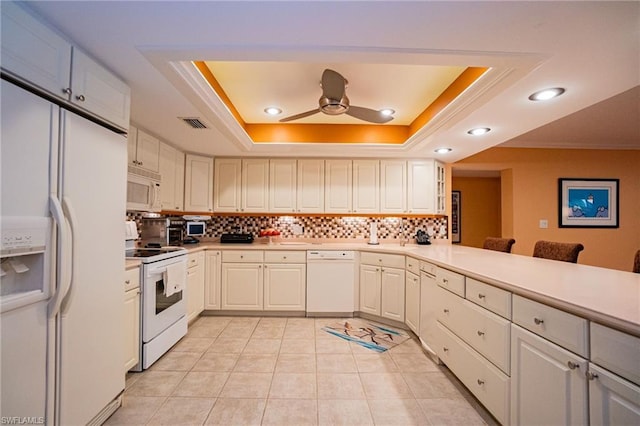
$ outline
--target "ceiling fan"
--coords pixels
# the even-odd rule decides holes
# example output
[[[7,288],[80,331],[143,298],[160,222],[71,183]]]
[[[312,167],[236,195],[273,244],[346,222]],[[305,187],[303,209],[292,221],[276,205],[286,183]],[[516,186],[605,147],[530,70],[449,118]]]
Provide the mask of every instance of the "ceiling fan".
[[[346,88],[348,81],[339,73],[330,69],[325,69],[322,75],[321,85],[323,93],[319,100],[319,107],[315,109],[287,117],[280,119],[279,122],[286,122],[295,120],[310,116],[320,112],[330,115],[336,115],[345,114],[361,120],[379,124],[385,123],[390,121],[394,118],[388,115],[384,115],[379,111],[362,107],[350,105],[348,97],[346,95]]]

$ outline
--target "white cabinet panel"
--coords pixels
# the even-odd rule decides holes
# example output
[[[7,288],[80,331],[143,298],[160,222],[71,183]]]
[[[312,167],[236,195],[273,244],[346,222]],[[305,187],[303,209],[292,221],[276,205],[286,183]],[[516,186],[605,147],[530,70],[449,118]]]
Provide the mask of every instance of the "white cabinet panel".
[[[123,330],[125,354],[124,355],[124,371],[125,373],[132,368],[139,362],[140,348],[140,292],[139,288],[133,288],[125,292],[124,301],[124,325],[125,329]],[[130,283],[135,280],[139,287],[139,267],[125,272],[125,288],[129,288],[132,284]]]
[[[264,264],[264,310],[285,311],[305,311],[306,301],[306,264]]]
[[[352,160],[325,160],[325,213],[351,213],[353,209],[352,206]]]
[[[269,183],[269,159],[242,159],[242,179],[241,212],[264,212],[268,211]]]
[[[263,271],[262,264],[250,263],[222,263],[222,310],[263,310]]]
[[[215,158],[215,164],[214,187],[214,210],[217,212],[239,212],[241,207],[241,192],[242,170],[242,164],[241,159],[221,159]]]
[[[184,210],[190,212],[209,212],[213,211],[213,193],[212,189],[213,181],[213,169],[214,163],[212,158],[190,154],[187,153],[185,163],[185,183]]]
[[[381,316],[401,322],[404,322],[405,314],[405,271],[402,269],[383,267],[381,270]]]
[[[612,373],[593,364],[589,364],[590,376],[592,378],[589,382],[589,391],[590,425],[640,425],[640,387],[619,377]]]
[[[619,375],[628,380],[640,385],[640,338],[591,322],[590,325],[591,353],[590,357],[591,361]]]
[[[185,155],[184,153],[162,142],[160,144],[159,167],[159,172],[161,176],[161,206],[162,210],[169,210],[182,211],[184,207],[184,183]]]
[[[208,250],[205,256],[205,296],[204,309],[209,310],[217,310],[221,309],[221,252]]]
[[[269,212],[292,213],[296,212],[297,208],[296,204],[297,186],[296,180],[297,176],[297,164],[295,159],[278,159],[276,160],[270,160],[269,168],[270,173],[269,182]]]
[[[381,313],[381,306],[380,302],[381,294],[381,276],[379,267],[367,265],[360,265],[360,311],[379,316]]]
[[[47,91],[59,98],[68,99],[65,89],[69,89],[71,74],[70,68],[72,47],[70,43],[53,31],[42,24],[14,2],[2,2],[1,12],[2,18],[0,27],[2,48],[0,61],[2,69]]]
[[[130,100],[130,89],[125,83],[74,46],[73,53],[72,80],[71,89],[71,102],[109,121],[124,130],[129,126]],[[142,166],[156,172],[158,171],[157,163]]]
[[[405,213],[407,210],[407,162],[399,160],[382,160],[380,163],[380,186],[381,202],[380,211],[383,213]]]
[[[419,334],[420,326],[420,289],[421,291],[420,282],[420,277],[412,272],[407,271],[405,281],[405,322],[413,332],[417,335]]]
[[[186,293],[187,303],[187,317],[188,323],[192,321],[204,310],[205,298],[205,256],[204,252],[199,252],[188,255],[187,282],[187,289]]]
[[[377,213],[380,211],[379,198],[379,160],[353,160],[352,168],[353,172],[353,197],[352,204],[354,213]]]
[[[584,425],[588,423],[588,401],[586,372],[587,366],[586,360],[516,325],[512,325],[511,373],[511,423],[515,425]]]
[[[436,196],[434,162],[433,160],[413,160],[408,161],[407,194],[407,209],[409,214],[432,214],[437,212],[435,210]]]
[[[324,160],[308,159],[300,159],[297,164],[297,211],[303,213],[320,213],[324,212],[325,177],[324,170]]]

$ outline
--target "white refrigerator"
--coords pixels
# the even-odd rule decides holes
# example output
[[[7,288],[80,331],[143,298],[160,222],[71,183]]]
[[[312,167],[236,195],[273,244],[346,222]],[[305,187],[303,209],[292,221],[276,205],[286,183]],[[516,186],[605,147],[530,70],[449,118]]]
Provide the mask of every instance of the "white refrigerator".
[[[126,182],[127,150],[125,137],[2,79],[1,94],[1,199],[2,236],[22,233],[10,228],[21,222],[46,223],[48,229],[43,249],[29,256],[13,255],[7,239],[3,239],[0,309],[0,362],[1,366],[0,415],[4,418],[17,417],[59,425],[82,425],[103,422],[119,405],[125,382],[124,371],[123,310],[124,236],[123,221],[126,211]]]

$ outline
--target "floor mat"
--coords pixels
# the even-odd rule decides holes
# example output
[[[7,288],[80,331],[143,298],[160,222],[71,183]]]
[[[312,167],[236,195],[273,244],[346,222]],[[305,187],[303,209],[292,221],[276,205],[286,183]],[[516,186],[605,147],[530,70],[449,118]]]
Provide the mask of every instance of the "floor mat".
[[[403,332],[388,326],[377,324],[366,320],[358,319],[348,319],[344,320],[335,321],[322,328],[323,331],[346,340],[351,341],[371,350],[378,352],[383,352],[396,346],[409,339],[409,335]]]

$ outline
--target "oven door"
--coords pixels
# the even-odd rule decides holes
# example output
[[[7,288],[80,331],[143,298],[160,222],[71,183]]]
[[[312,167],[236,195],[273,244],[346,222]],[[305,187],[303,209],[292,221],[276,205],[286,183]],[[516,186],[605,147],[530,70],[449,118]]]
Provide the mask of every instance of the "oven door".
[[[143,279],[142,304],[142,339],[144,343],[149,342],[181,318],[186,315],[186,256],[180,256],[178,257],[144,265],[145,272]],[[184,265],[185,274],[183,290],[174,293],[167,297],[165,293],[164,273],[167,266],[181,261]]]

